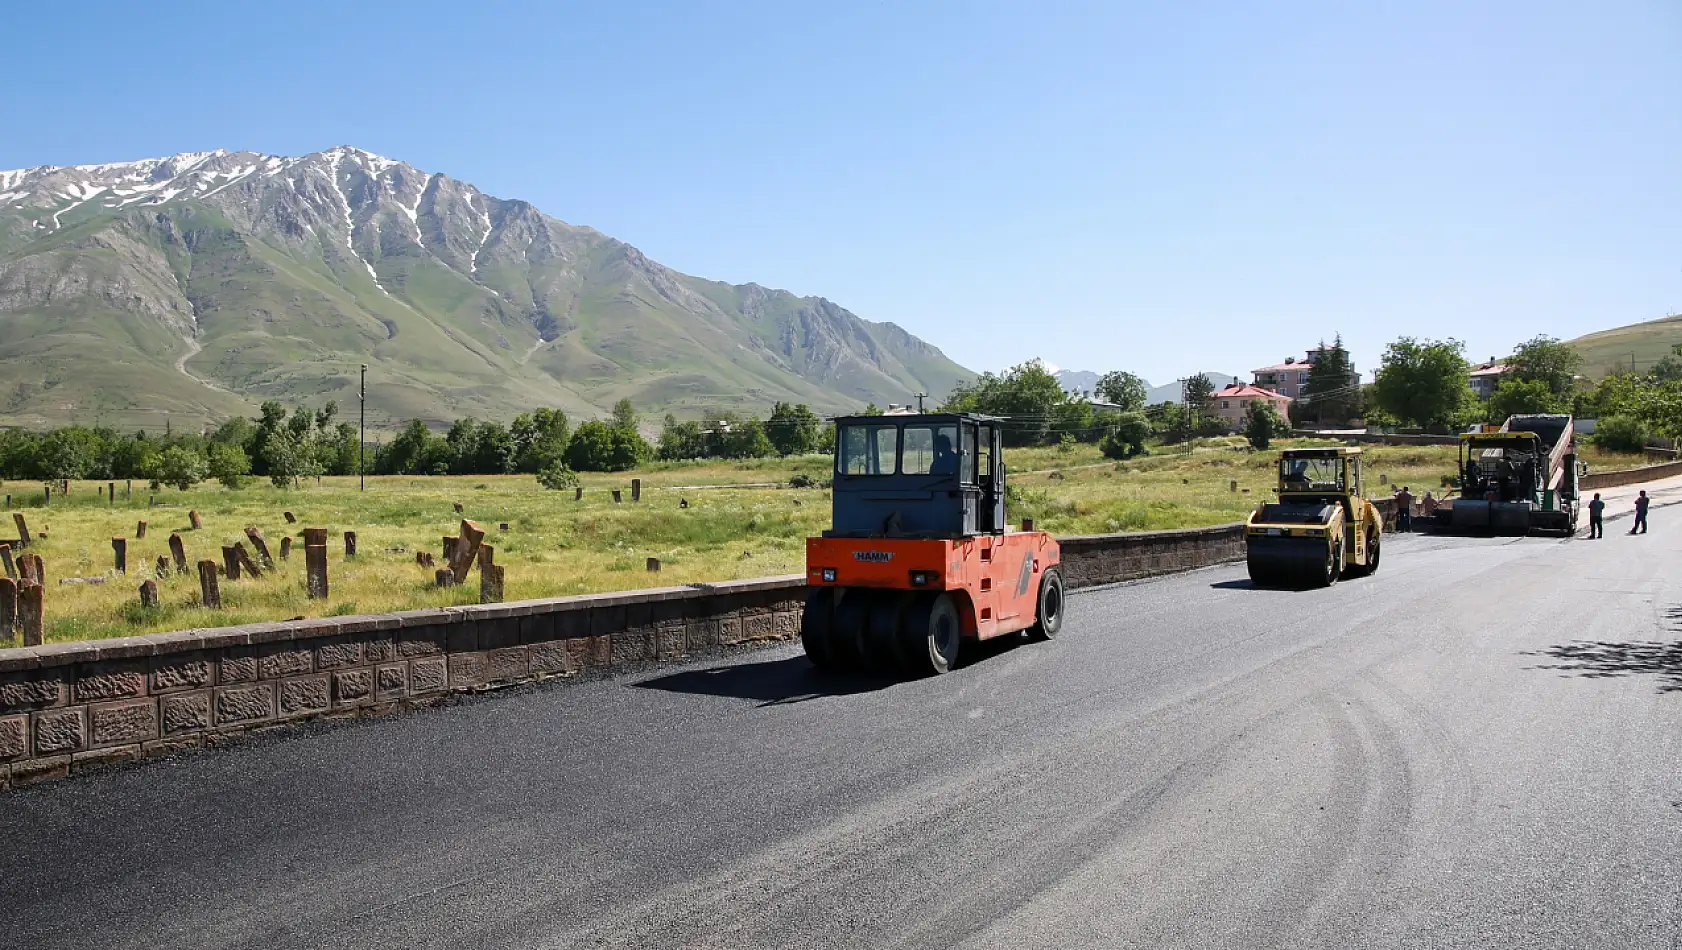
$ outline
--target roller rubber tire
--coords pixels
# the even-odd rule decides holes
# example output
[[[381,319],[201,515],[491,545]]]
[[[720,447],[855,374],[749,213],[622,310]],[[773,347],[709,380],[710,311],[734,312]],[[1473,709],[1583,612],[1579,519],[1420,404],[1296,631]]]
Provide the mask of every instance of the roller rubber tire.
[[[819,588],[809,592],[803,609],[801,633],[802,644],[809,659],[818,669],[827,669],[834,665],[830,647],[830,639],[834,621],[835,596],[831,589]]]
[[[1052,567],[1043,572],[1036,609],[1036,623],[1024,632],[1030,641],[1042,642],[1054,639],[1063,625],[1065,602],[1065,590],[1060,568]]]
[[[916,675],[935,675],[948,672],[956,663],[961,642],[961,620],[955,603],[948,593],[921,596],[907,609],[902,622],[902,649],[907,659],[907,670]]]
[[[877,597],[870,611],[867,623],[867,644],[875,667],[885,673],[897,673],[907,667],[901,630],[906,612],[916,602],[916,595],[909,593],[885,593]]]
[[[874,600],[872,591],[853,589],[846,592],[836,607],[829,642],[833,665],[838,669],[852,671],[869,668],[869,645],[866,638],[871,607]]]

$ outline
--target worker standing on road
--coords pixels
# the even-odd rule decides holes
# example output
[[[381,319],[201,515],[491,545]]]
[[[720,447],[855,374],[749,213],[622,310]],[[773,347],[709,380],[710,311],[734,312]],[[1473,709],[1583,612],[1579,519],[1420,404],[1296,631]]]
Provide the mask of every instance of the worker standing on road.
[[[1629,534],[1647,533],[1647,514],[1650,500],[1643,489],[1635,501],[1635,522]]]
[[[1604,534],[1603,513],[1605,506],[1599,493],[1595,493],[1588,506],[1590,519],[1590,539],[1603,538]]]
[[[1428,490],[1421,502],[1420,508],[1420,512],[1423,517],[1430,519],[1434,514],[1438,506],[1438,501],[1431,490]]]
[[[1397,532],[1411,532],[1412,512],[1413,497],[1407,486],[1402,486],[1395,496],[1397,516]]]

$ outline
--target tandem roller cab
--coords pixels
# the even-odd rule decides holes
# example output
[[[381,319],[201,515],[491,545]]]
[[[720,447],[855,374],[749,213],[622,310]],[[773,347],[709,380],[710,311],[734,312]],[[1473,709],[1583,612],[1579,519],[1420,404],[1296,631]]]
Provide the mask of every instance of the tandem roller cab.
[[[870,669],[915,675],[943,673],[955,666],[961,642],[1018,634],[1037,640],[1051,640],[1062,626],[1065,598],[1058,543],[1043,531],[1009,529],[1006,521],[1001,419],[973,414],[900,414],[837,418],[832,529],[807,541],[807,596],[801,636],[807,655],[819,668]]]

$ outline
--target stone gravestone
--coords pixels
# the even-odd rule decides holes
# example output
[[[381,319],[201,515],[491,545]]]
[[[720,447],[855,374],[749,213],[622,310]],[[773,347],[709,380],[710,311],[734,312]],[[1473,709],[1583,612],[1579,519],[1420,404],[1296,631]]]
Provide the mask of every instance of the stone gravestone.
[[[218,575],[216,562],[206,559],[198,562],[198,569],[201,588],[201,604],[208,609],[220,609],[222,605],[220,598]]]

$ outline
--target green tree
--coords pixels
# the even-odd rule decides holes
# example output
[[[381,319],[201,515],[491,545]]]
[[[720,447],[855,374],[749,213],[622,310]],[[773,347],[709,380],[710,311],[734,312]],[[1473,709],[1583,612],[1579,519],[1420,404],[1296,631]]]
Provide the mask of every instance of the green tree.
[[[1094,389],[1095,394],[1102,400],[1115,406],[1122,412],[1137,412],[1143,409],[1148,394],[1148,390],[1143,380],[1137,376],[1130,373],[1119,371],[1112,371],[1099,379]]]
[[[1372,398],[1379,409],[1389,416],[1407,424],[1429,426],[1450,424],[1474,397],[1468,383],[1468,364],[1464,356],[1463,344],[1455,340],[1435,341],[1401,337],[1387,347],[1371,391]]]
[[[707,452],[706,436],[700,423],[695,421],[680,421],[669,413],[665,418],[663,428],[655,452],[657,458],[670,461],[704,458]]]
[[[1576,388],[1576,375],[1581,366],[1581,355],[1568,345],[1548,336],[1538,336],[1520,346],[1506,362],[1508,369],[1505,379],[1542,383],[1552,395],[1563,401],[1568,401]]]
[[[185,491],[204,480],[206,469],[206,461],[203,455],[192,448],[177,444],[167,448],[153,458],[153,464],[148,476],[155,485],[166,485]]]
[[[1004,429],[1006,445],[1049,445],[1059,433],[1052,432],[1059,408],[1071,400],[1056,379],[1036,360],[1012,368],[1001,375],[984,373],[972,383],[959,383],[941,408],[950,412],[975,412],[1003,417],[1008,421]]]
[[[878,416],[883,415],[883,410],[878,407],[871,401],[859,414],[863,416]]]
[[[1310,364],[1306,396],[1306,414],[1318,423],[1347,421],[1358,416],[1361,400],[1361,389],[1356,369],[1338,334],[1329,347],[1322,343]]]
[[[563,459],[570,436],[569,420],[563,411],[555,409],[540,408],[531,413],[520,413],[509,428],[516,447],[515,462],[516,472],[534,474]]]
[[[1660,382],[1673,382],[1682,381],[1682,344],[1674,344],[1671,352],[1659,360],[1648,374]]]
[[[1507,378],[1502,380],[1484,405],[1485,421],[1499,424],[1512,415],[1563,412],[1570,408],[1569,398],[1550,391],[1548,384],[1542,380],[1525,380],[1514,378]]]
[[[295,431],[288,427],[272,432],[263,447],[263,454],[268,462],[268,475],[273,485],[278,488],[285,488],[303,478],[319,475],[321,470],[310,444],[296,435]]]
[[[711,440],[712,454],[725,458],[738,459],[767,457],[776,454],[776,449],[768,437],[764,426],[759,420],[752,418],[740,418],[727,415],[715,429]]]
[[[638,424],[638,415],[631,401],[627,398],[623,398],[614,405],[612,412],[612,427],[634,431]]]
[[[242,488],[251,469],[251,462],[240,445],[220,442],[212,442],[209,447],[205,470],[210,477],[215,479],[226,488],[233,490]]]
[[[564,459],[566,465],[576,471],[622,471],[630,469],[648,456],[649,448],[635,431],[612,426],[600,421],[591,420],[579,425],[573,434]]]
[[[1213,397],[1216,390],[1212,381],[1204,374],[1200,373],[1189,378],[1183,386],[1184,406],[1189,431],[1193,433],[1200,432],[1208,419],[1215,418]]]
[[[1289,433],[1289,423],[1280,417],[1270,402],[1261,399],[1251,400],[1246,410],[1244,432],[1251,447],[1259,451],[1268,449],[1274,437]]]
[[[1100,450],[1106,457],[1114,459],[1128,459],[1146,453],[1145,443],[1152,431],[1151,424],[1142,412],[1127,412],[1105,417],[1106,432],[1099,444]]]
[[[814,450],[817,443],[821,419],[805,404],[793,404],[777,402],[764,426],[766,435],[778,454],[785,456],[809,454]]]

